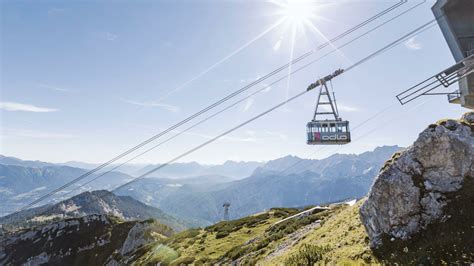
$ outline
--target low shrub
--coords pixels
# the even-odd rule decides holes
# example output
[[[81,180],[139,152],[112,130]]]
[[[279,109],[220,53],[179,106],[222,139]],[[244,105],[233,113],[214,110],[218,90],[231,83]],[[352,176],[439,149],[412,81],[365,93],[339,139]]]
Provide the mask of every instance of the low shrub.
[[[185,257],[181,257],[175,260],[170,264],[173,265],[177,265],[175,266],[184,265],[191,265],[195,260],[195,258],[194,257],[186,256]]]
[[[244,218],[232,221],[223,221],[211,226],[205,228],[204,230],[208,232],[217,232],[216,238],[222,238],[245,227],[251,228],[261,224],[262,223],[266,222],[267,219],[269,219],[269,213],[259,215],[246,217]]]
[[[250,249],[250,246],[236,246],[232,248],[224,255],[224,257],[229,258],[233,260],[235,260],[248,253]]]
[[[314,245],[305,244],[299,249],[297,253],[291,256],[285,261],[285,265],[313,265],[317,263],[323,263],[328,262],[324,255],[330,250],[326,247],[322,247]]]
[[[230,234],[228,231],[220,231],[216,233],[216,237],[214,238],[219,239],[226,237]]]

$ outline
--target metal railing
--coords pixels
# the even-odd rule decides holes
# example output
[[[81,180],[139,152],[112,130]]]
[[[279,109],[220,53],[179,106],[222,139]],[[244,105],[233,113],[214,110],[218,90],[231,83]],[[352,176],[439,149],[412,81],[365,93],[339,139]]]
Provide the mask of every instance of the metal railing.
[[[453,84],[457,82],[466,76],[474,72],[474,55],[472,55],[439,73],[396,95],[396,97],[402,105],[406,104],[422,96],[429,95],[448,95],[452,93],[440,92],[432,92],[436,89],[442,87],[447,88]],[[454,93],[452,97],[454,97]]]
[[[465,51],[466,57],[468,57],[472,55],[474,55],[474,47],[473,49]]]
[[[461,94],[459,90],[457,90],[451,93],[447,94],[448,100],[448,102],[453,103],[460,100]]]
[[[474,54],[474,41],[472,42],[468,45],[468,50],[465,51],[465,53],[466,55],[464,56],[468,57]]]

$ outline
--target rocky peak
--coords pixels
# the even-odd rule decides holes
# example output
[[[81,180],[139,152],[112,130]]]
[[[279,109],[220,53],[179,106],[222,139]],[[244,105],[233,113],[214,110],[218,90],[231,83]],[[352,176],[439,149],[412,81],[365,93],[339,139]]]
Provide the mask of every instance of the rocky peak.
[[[173,233],[171,228],[151,220],[143,221],[124,221],[116,217],[105,215],[99,215],[95,214],[78,218],[67,219],[7,234],[0,237],[0,265],[41,265],[45,264],[52,265],[128,265],[127,260],[133,257],[132,253],[144,245],[154,241],[151,230],[155,231],[159,234],[169,236]]]
[[[360,209],[360,216],[369,236],[371,247],[378,248],[384,245],[387,238],[391,242],[408,240],[434,224],[445,223],[453,219],[450,208],[460,208],[452,205],[466,200],[472,201],[474,172],[474,112],[464,114],[460,120],[443,120],[431,125],[421,133],[412,146],[401,152],[395,154],[384,166],[375,181],[369,193],[368,198]],[[462,211],[457,215],[466,215],[470,214]]]

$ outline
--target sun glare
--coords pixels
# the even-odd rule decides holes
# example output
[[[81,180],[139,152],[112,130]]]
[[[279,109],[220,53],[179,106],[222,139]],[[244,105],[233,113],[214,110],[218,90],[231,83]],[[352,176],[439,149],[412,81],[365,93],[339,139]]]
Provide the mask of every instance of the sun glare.
[[[290,1],[282,6],[282,14],[287,21],[291,24],[304,25],[302,24],[306,22],[315,17],[315,13],[314,6],[309,3],[305,1]]]
[[[316,17],[316,9],[317,5],[315,5],[313,1],[303,0],[287,0],[285,1],[276,1],[272,2],[279,6],[278,14],[282,16],[285,21],[293,26],[296,25],[301,26],[305,23]]]
[[[313,22],[320,20],[328,20],[318,14],[323,8],[328,6],[337,5],[336,3],[329,3],[323,4],[319,1],[315,0],[271,0],[271,3],[275,4],[277,8],[276,15],[280,16],[279,22],[284,22],[284,23],[280,37],[273,47],[273,51],[278,51],[283,44],[282,43],[285,39],[289,39],[289,61],[292,62],[298,37],[302,36],[307,37],[307,30],[316,35],[318,39],[322,39],[323,42],[328,42],[330,46],[340,53],[346,59],[345,55],[337,49]],[[288,68],[286,93],[288,98],[291,85],[292,64],[290,64]]]

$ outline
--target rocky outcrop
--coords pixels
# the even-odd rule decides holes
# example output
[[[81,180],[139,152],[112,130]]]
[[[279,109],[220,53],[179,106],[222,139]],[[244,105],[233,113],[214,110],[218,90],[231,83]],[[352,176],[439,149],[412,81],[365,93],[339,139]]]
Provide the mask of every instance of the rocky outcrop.
[[[148,221],[142,222],[132,221],[126,222],[117,218],[104,215],[91,215],[83,217],[67,219],[36,227],[27,229],[12,233],[8,233],[0,237],[0,265],[39,265],[43,264],[56,265],[103,265],[109,260],[113,260],[117,250],[130,250],[130,248],[137,248],[147,243],[152,239],[140,237],[140,235],[132,232],[132,229],[144,229],[152,223]]]
[[[453,199],[460,200],[457,194],[467,183],[471,184],[474,177],[474,113],[467,113],[459,120],[444,120],[430,126],[422,132],[412,146],[401,152],[396,154],[384,166],[375,181],[364,204],[360,207],[360,216],[369,236],[371,247],[376,248],[384,245],[385,241],[407,240],[434,223],[443,223],[451,219],[448,209]],[[473,194],[474,190],[467,193]]]

